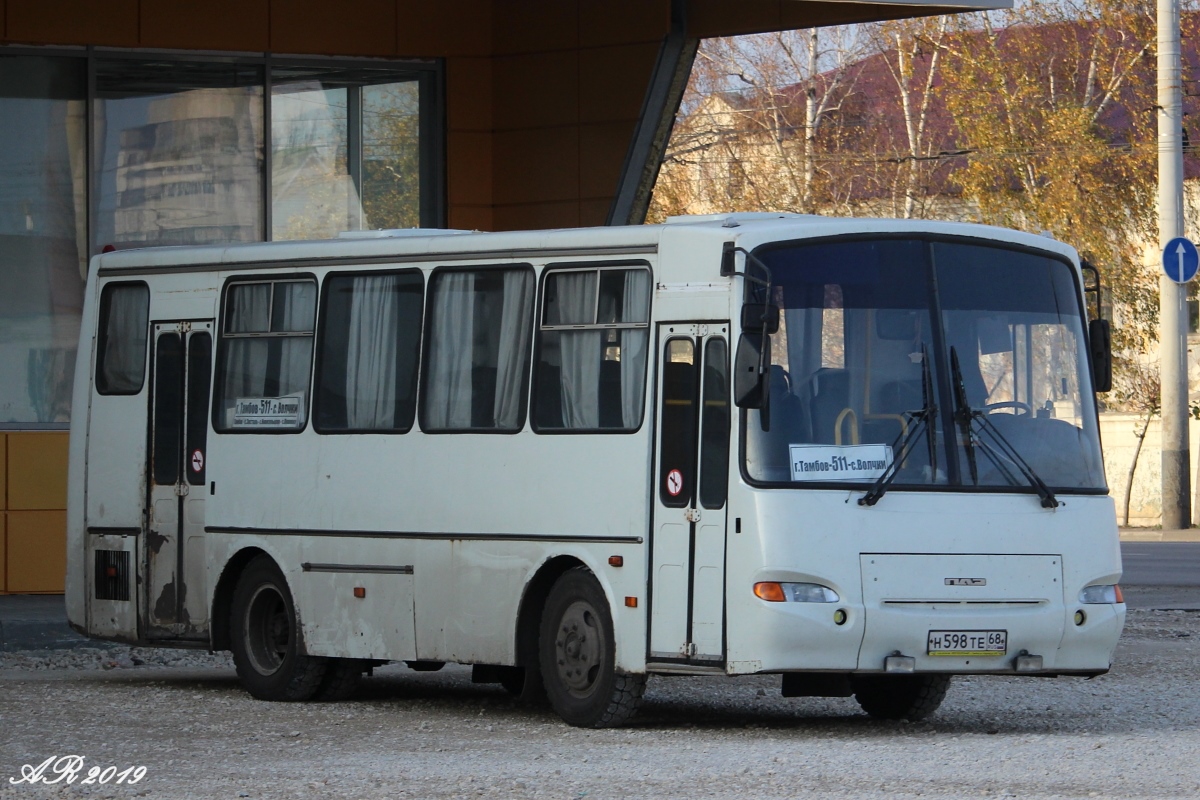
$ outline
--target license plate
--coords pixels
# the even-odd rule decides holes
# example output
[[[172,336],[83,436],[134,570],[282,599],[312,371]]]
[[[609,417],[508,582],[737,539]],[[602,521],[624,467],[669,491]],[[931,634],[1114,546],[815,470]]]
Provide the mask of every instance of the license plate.
[[[1007,650],[1007,630],[969,630],[965,631],[933,630],[928,632],[927,654],[931,656],[1003,656]]]

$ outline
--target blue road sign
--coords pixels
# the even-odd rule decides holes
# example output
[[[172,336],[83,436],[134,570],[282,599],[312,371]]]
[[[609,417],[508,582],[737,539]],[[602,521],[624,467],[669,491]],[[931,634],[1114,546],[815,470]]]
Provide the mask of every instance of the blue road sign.
[[[1171,240],[1165,245],[1162,256],[1162,263],[1164,271],[1168,278],[1183,285],[1195,277],[1200,266],[1200,256],[1195,245],[1188,238],[1178,237]]]

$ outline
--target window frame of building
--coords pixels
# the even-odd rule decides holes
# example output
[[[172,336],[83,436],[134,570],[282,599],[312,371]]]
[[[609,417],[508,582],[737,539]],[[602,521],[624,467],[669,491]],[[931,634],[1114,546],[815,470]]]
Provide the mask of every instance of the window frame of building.
[[[58,60],[83,77],[83,137],[78,192],[81,196],[77,236],[82,241],[79,265],[69,264],[70,272],[79,271],[80,288],[87,279],[83,272],[85,261],[111,245],[116,248],[152,246],[142,242],[98,242],[101,171],[103,167],[104,127],[95,119],[101,101],[97,87],[97,71],[122,60],[163,65],[197,63],[241,65],[261,70],[261,92],[249,102],[254,116],[261,112],[261,148],[256,152],[258,184],[257,241],[272,241],[274,207],[271,121],[273,72],[303,69],[338,71],[364,75],[359,91],[381,84],[369,76],[394,75],[394,82],[416,81],[416,113],[419,195],[420,227],[443,228],[446,224],[446,164],[445,65],[442,59],[384,59],[314,56],[283,56],[266,53],[225,54],[208,51],[156,50],[96,47],[0,45],[0,58]],[[66,430],[71,423],[35,413],[30,421],[0,422],[0,430]],[[362,159],[364,127],[347,122],[348,149]],[[361,204],[364,185],[362,166],[348,170]],[[173,91],[167,68],[163,95],[198,88],[182,85]],[[389,227],[389,220],[365,220],[373,227]],[[72,414],[68,395],[66,415]],[[29,269],[50,269],[39,264]]]

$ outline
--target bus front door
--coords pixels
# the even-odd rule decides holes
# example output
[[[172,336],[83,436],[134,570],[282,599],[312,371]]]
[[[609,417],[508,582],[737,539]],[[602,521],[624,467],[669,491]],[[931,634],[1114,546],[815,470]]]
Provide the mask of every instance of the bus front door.
[[[666,324],[659,326],[658,430],[652,570],[650,655],[652,661],[678,661],[714,665],[725,663],[725,561],[730,418],[728,323]]]
[[[144,591],[145,631],[146,638],[207,639],[207,621],[203,528],[209,397],[212,362],[212,321],[155,322],[150,401],[150,428],[148,476],[148,529],[146,534]]]

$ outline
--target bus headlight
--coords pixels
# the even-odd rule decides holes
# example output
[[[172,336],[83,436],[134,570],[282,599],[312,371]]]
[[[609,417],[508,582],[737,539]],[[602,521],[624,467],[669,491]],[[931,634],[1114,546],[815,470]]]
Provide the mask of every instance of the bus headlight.
[[[839,595],[830,588],[819,584],[792,582],[759,582],[754,585],[754,594],[761,599],[771,602],[783,602],[834,603],[840,600]]]
[[[1084,604],[1109,604],[1124,603],[1123,594],[1119,585],[1092,585],[1084,588],[1079,595],[1079,601]]]

